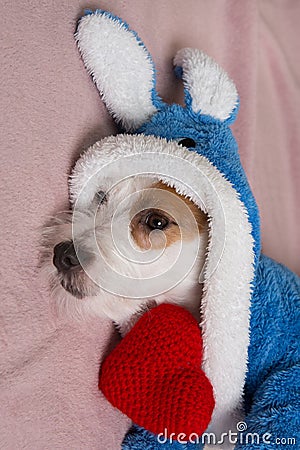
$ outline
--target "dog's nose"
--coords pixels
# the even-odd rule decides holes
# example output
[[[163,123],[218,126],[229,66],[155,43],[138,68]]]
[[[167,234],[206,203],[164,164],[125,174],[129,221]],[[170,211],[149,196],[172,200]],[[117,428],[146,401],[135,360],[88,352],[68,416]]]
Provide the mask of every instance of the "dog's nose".
[[[62,242],[58,244],[54,247],[53,263],[57,269],[61,272],[66,272],[73,268],[80,266],[80,264],[72,241],[68,241],[66,242]]]

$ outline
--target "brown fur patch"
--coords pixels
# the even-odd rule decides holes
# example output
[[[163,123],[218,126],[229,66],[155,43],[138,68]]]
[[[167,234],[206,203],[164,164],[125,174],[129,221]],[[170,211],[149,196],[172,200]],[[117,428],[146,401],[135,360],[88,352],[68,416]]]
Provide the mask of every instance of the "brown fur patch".
[[[137,214],[134,214],[130,227],[133,238],[138,246],[145,251],[151,248],[160,249],[167,247],[180,240],[187,241],[194,239],[200,234],[207,230],[207,216],[189,199],[177,193],[175,189],[160,182],[158,182],[148,189],[144,201],[143,206]],[[150,230],[145,223],[145,217],[152,213],[162,214],[169,220],[169,224],[164,230]],[[147,197],[149,200],[149,208],[147,208]]]

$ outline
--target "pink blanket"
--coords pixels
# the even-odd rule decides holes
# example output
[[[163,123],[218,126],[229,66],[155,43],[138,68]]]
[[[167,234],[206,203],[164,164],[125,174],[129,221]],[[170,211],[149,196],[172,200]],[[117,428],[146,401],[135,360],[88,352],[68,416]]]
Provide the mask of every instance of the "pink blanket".
[[[186,46],[199,47],[217,60],[229,73],[238,87],[241,99],[241,110],[233,130],[239,143],[242,160],[261,210],[263,247],[265,253],[284,263],[300,274],[300,210],[299,206],[300,186],[300,92],[299,36],[300,2],[293,0],[245,0],[240,2],[235,0],[162,0],[121,2],[116,0],[90,1],[40,1],[14,2],[2,0],[0,20],[1,50],[0,78],[1,82],[1,238],[2,262],[1,267],[0,360],[0,448],[5,450],[26,449],[89,449],[118,450],[129,421],[111,407],[97,390],[97,379],[100,361],[116,340],[109,321],[94,319],[87,323],[73,323],[65,318],[56,318],[52,315],[46,282],[40,279],[37,267],[40,229],[50,214],[67,207],[67,175],[79,152],[97,140],[113,132],[115,128],[82,64],[73,39],[75,24],[84,7],[108,9],[125,19],[140,35],[154,57],[158,70],[158,89],[164,100],[173,101],[182,99],[181,87],[173,75],[171,61],[177,49]]]

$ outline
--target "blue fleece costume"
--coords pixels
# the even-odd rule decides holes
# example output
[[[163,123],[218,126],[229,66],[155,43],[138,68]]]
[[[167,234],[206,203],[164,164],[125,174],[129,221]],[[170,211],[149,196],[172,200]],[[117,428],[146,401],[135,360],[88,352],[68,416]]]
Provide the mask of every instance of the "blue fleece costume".
[[[176,72],[183,80],[185,87],[185,107],[164,104],[155,92],[155,73],[150,55],[134,32],[130,31],[127,24],[105,12],[98,11],[81,19],[76,36],[83,59],[111,113],[131,136],[135,154],[145,154],[149,140],[155,154],[157,145],[160,151],[193,163],[203,175],[203,205],[194,196],[193,175],[186,191],[176,182],[170,182],[170,174],[164,174],[161,178],[189,197],[207,212],[212,221],[211,244],[208,260],[215,260],[214,255],[219,252],[218,265],[204,282],[206,293],[203,300],[203,330],[207,364],[204,368],[216,391],[216,412],[209,430],[220,438],[220,434],[229,430],[237,432],[236,439],[219,448],[249,449],[300,448],[300,352],[299,348],[300,328],[300,279],[286,268],[261,254],[259,216],[257,207],[239,159],[237,145],[229,126],[235,119],[238,108],[238,97],[233,83],[211,59],[197,50],[185,49],[179,52],[175,58]],[[122,445],[122,450],[181,449],[203,448],[203,444],[160,443],[155,435],[135,425],[127,433]],[[214,196],[216,192],[221,201],[225,219],[224,224],[229,224],[223,250],[218,250],[218,232],[222,218]],[[184,138],[191,138],[196,144],[188,150],[174,147]],[[220,329],[220,335],[212,338],[211,323]],[[120,65],[125,50],[137,63],[131,63],[129,58]],[[88,157],[101,160],[101,156],[92,148]],[[119,36],[118,46],[123,41],[124,48],[116,48],[115,36]],[[118,84],[107,81],[118,73]],[[214,340],[220,343],[220,354],[216,358],[217,346]],[[232,388],[233,395],[222,401]],[[116,157],[112,141],[112,158]],[[222,303],[222,288],[224,288],[224,307]],[[205,187],[208,179],[213,188]],[[218,361],[225,361],[223,366],[218,367]],[[73,191],[79,190],[81,186],[74,186]],[[219,371],[225,374],[220,381]],[[231,376],[235,382],[230,386]]]
[[[261,254],[257,268],[255,280],[255,289],[252,296],[250,345],[248,352],[248,371],[245,386],[245,422],[247,426],[247,433],[259,434],[260,442],[256,436],[253,441],[249,438],[247,444],[245,431],[242,443],[235,445],[235,449],[267,450],[272,448],[283,449],[294,449],[299,448],[300,436],[300,389],[299,384],[300,376],[299,353],[299,299],[300,283],[299,278],[285,267]],[[186,450],[195,448],[200,449],[204,446],[200,444],[184,444],[172,443],[160,444],[154,435],[134,425],[125,438],[122,446],[122,450],[137,449],[157,450],[162,449]],[[265,443],[261,440],[265,435]]]

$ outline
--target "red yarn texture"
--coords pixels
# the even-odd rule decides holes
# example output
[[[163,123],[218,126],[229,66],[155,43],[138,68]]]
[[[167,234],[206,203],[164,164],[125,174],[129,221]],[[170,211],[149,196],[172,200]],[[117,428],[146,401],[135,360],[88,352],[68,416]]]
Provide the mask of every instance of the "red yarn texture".
[[[203,353],[201,332],[198,323],[191,314],[179,306],[168,304],[163,304],[145,313],[106,359],[102,364],[99,382],[99,387],[111,404],[128,416],[136,424],[156,434],[163,432],[176,439],[179,433],[184,433],[188,436],[192,433],[196,433],[200,436],[206,429],[210,421],[214,406],[213,389],[207,377],[201,369],[201,365]]]

